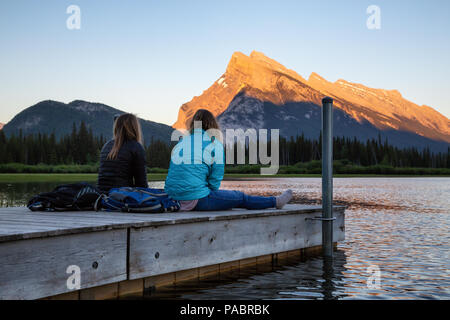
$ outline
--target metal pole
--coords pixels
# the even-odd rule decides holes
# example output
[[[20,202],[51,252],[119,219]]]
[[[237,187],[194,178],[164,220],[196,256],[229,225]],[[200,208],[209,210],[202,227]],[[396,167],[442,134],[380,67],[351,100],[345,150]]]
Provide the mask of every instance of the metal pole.
[[[333,213],[332,209],[333,191],[333,109],[333,99],[329,97],[325,97],[322,101],[323,106],[322,113],[322,244],[324,257],[333,257]]]

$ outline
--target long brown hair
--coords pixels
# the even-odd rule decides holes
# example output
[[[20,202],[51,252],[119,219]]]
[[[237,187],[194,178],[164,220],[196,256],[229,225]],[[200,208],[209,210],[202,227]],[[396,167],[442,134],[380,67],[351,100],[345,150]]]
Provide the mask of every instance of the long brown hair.
[[[201,121],[203,130],[206,131],[210,129],[215,129],[220,130],[220,128],[216,119],[213,114],[209,111],[204,109],[199,109],[194,115],[190,123],[189,127],[189,131],[192,133],[194,129],[194,121]]]
[[[114,124],[114,145],[108,156],[108,160],[114,160],[116,159],[121,148],[125,141],[133,140],[143,144],[143,140],[141,126],[138,119],[135,115],[131,114],[124,114],[117,118]]]

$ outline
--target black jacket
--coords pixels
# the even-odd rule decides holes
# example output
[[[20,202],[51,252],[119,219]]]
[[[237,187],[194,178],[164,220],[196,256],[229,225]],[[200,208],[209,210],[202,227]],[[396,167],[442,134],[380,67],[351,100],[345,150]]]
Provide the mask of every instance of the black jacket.
[[[108,160],[107,158],[114,144],[114,140],[107,142],[102,149],[100,157],[100,164],[97,187],[104,192],[108,192],[111,188],[128,187],[148,187],[146,168],[145,152],[143,146],[136,141],[126,141],[121,148],[116,159],[114,160]]]

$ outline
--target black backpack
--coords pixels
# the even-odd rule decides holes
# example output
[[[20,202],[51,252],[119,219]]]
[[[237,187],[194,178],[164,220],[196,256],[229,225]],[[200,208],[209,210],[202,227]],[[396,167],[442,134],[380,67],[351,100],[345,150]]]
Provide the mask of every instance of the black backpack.
[[[102,193],[96,188],[86,183],[77,183],[75,184],[69,184],[56,187],[52,192],[46,193],[42,193],[32,198],[28,203],[27,207],[32,211],[89,211],[94,210],[95,203]]]

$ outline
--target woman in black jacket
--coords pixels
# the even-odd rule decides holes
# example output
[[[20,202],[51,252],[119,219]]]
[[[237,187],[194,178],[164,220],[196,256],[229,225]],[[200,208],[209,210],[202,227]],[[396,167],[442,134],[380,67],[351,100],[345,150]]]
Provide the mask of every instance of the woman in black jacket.
[[[101,191],[106,192],[113,188],[126,187],[148,187],[146,168],[145,152],[143,147],[141,126],[137,117],[131,114],[123,114],[114,122],[114,139],[106,143],[102,149],[100,157],[100,166],[97,186]]]

